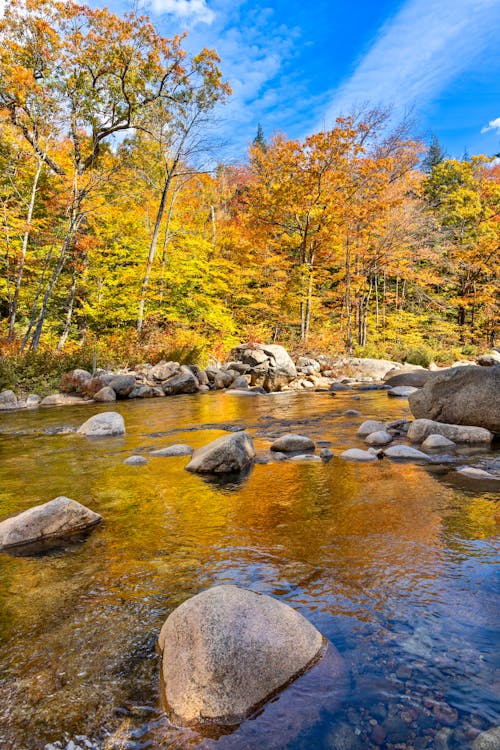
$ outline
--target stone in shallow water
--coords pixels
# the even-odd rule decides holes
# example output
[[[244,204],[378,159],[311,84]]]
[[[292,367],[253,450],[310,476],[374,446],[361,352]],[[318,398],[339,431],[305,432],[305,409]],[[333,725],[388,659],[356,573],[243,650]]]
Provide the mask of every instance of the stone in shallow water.
[[[379,430],[369,434],[364,441],[371,445],[376,446],[385,445],[389,443],[393,440],[393,436],[389,433],[384,430]]]
[[[61,539],[84,531],[96,525],[101,521],[102,517],[74,500],[63,496],[60,496],[44,504],[33,507],[19,514],[0,523],[0,550],[8,550],[53,539]]]
[[[416,419],[410,425],[408,432],[408,437],[411,442],[421,442],[426,439],[429,435],[434,434],[443,436],[457,443],[476,444],[490,444],[493,438],[493,434],[487,430],[481,427],[469,426],[437,422],[429,419]]]
[[[373,420],[365,420],[359,427],[357,431],[357,435],[361,437],[365,437],[377,431],[385,430],[385,424],[379,421]]]
[[[157,457],[176,457],[183,456],[192,455],[194,451],[194,448],[186,444],[175,444],[164,448],[158,449],[151,451],[149,455]]]
[[[426,461],[430,460],[428,455],[410,446],[402,445],[396,445],[388,447],[384,452],[385,456],[394,459],[417,460]]]
[[[191,460],[185,468],[196,473],[219,474],[240,472],[251,464],[255,456],[255,450],[252,438],[245,432],[237,432],[217,439],[195,451]]]
[[[103,412],[93,416],[83,423],[77,431],[77,433],[92,437],[113,436],[125,434],[125,426],[123,418],[118,412]]]
[[[429,450],[440,449],[452,449],[456,447],[455,443],[444,436],[435,434],[431,434],[426,438],[422,444],[422,447]]]
[[[349,449],[341,453],[340,457],[346,460],[365,462],[373,461],[377,460],[377,456],[375,452],[360,450],[362,449],[352,448],[354,449]]]
[[[484,480],[495,480],[500,481],[500,476],[497,476],[489,472],[479,468],[471,466],[465,466],[457,469],[457,473],[462,475],[473,479]]]
[[[147,460],[144,456],[138,455],[132,455],[123,461],[124,464],[134,466],[140,466],[145,465],[149,462]]]
[[[472,750],[498,750],[500,747],[500,726],[498,726],[481,733],[477,736],[472,745]]]
[[[159,643],[162,654],[162,671],[167,706],[179,722],[186,724],[211,722],[230,725],[238,723],[280,689],[309,667],[321,656],[326,643],[320,632],[295,610],[273,598],[231,585],[223,585],[211,588],[189,599],[170,614],[160,632]]]
[[[315,446],[314,442],[308,437],[292,433],[288,433],[280,437],[273,442],[271,446],[271,451],[285,452],[306,451],[310,451],[314,450]]]
[[[408,386],[396,386],[391,388],[387,392],[388,397],[407,398],[418,389],[416,387]]]

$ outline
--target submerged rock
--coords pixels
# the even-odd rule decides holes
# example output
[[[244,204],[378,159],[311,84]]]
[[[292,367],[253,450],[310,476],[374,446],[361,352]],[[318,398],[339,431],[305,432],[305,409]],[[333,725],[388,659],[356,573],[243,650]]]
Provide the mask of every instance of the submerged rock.
[[[270,597],[231,585],[220,585],[207,590],[189,599],[172,612],[164,624],[159,637],[166,704],[178,721],[184,724],[213,723],[229,725],[238,723],[313,664],[322,654],[326,643],[321,633],[301,615],[290,607]]]
[[[255,456],[255,449],[251,436],[245,432],[237,432],[217,439],[195,451],[191,460],[185,468],[189,471],[197,473],[218,474],[240,472],[252,463]]]
[[[489,480],[500,481],[500,477],[480,468],[471,466],[464,466],[460,468],[456,472],[462,475],[473,479],[484,480]]]
[[[175,457],[191,455],[194,453],[194,448],[186,444],[175,444],[167,447],[150,451],[149,455],[157,457]]]
[[[148,463],[147,459],[143,456],[139,455],[132,455],[123,461],[124,465],[139,466],[145,465]]]
[[[60,496],[44,504],[29,509],[0,523],[0,550],[8,550],[46,541],[65,538],[87,530],[98,524],[102,520],[101,516],[72,499]]]
[[[497,726],[479,734],[475,739],[472,745],[472,750],[498,750],[500,747],[500,726]]]
[[[308,437],[293,433],[289,433],[280,437],[273,442],[270,447],[271,451],[276,451],[286,453],[300,451],[314,451],[315,447],[315,443]]]
[[[384,450],[384,455],[393,459],[430,461],[430,460],[428,455],[410,446],[402,445],[394,445]]]
[[[417,419],[425,419],[438,420],[442,423],[481,427],[500,435],[500,366],[482,367],[453,367],[436,374],[418,391],[410,395],[409,400],[410,409]]]
[[[389,389],[386,394],[390,397],[408,398],[411,394],[418,390],[416,387],[410,386],[396,386]]]
[[[410,424],[408,431],[408,439],[412,442],[423,442],[429,435],[441,435],[456,443],[477,444],[482,444],[489,445],[493,438],[493,434],[484,428],[454,424],[448,424],[426,419],[417,419]]]
[[[319,455],[322,460],[325,461],[330,461],[334,456],[334,454],[330,449],[326,448],[322,448]]]
[[[377,460],[377,456],[376,452],[368,450],[368,452],[360,449],[354,448],[345,451],[340,454],[342,459],[348,460],[364,462],[375,461]]]
[[[111,436],[116,436],[125,434],[125,426],[123,418],[118,412],[103,412],[93,416],[83,423],[77,431],[77,433],[92,437]]]

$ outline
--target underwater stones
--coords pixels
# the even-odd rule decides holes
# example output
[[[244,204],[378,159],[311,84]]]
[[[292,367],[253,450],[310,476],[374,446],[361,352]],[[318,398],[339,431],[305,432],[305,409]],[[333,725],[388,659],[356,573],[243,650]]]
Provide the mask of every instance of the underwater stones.
[[[76,501],[64,496],[60,496],[50,501],[31,508],[0,523],[0,550],[8,550],[49,540],[64,538],[87,530],[98,524],[102,520],[101,516],[82,505]]]
[[[255,450],[252,438],[245,432],[237,432],[217,439],[195,451],[191,460],[185,468],[189,471],[197,473],[218,474],[240,472],[252,463],[255,456]]]
[[[162,654],[162,670],[166,702],[169,709],[182,724],[213,723],[231,725],[239,722],[314,663],[323,653],[325,640],[319,631],[294,609],[270,597],[231,585],[221,585],[209,589],[187,600],[169,615],[160,633],[159,644]]]
[[[300,451],[313,451],[315,448],[315,443],[308,437],[292,433],[288,433],[273,441],[270,447],[271,451],[276,451],[286,453]]]
[[[118,412],[102,412],[91,417],[80,426],[76,433],[92,437],[116,436],[125,434],[125,426],[123,418]]]
[[[154,450],[149,453],[150,456],[159,457],[178,457],[183,456],[192,455],[194,451],[193,447],[186,444],[175,444],[167,447]]]
[[[497,750],[500,746],[500,726],[497,726],[479,734],[472,744],[472,750]]]
[[[472,479],[500,481],[500,477],[480,468],[471,466],[464,466],[456,470],[461,475]]]

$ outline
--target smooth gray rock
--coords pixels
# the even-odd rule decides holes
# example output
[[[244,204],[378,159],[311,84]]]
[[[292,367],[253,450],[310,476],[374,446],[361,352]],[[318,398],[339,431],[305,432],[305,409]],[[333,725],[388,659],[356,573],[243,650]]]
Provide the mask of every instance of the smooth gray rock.
[[[166,702],[177,721],[189,725],[209,722],[229,725],[238,723],[270,697],[313,664],[322,655],[326,640],[304,617],[290,607],[270,597],[231,585],[220,585],[207,590],[186,601],[171,613],[162,628],[159,639],[159,646],[162,652],[162,669]]]
[[[194,453],[194,448],[188,445],[184,444],[176,444],[163,448],[151,451],[149,454],[150,456],[161,457],[175,457],[191,455]]]
[[[138,466],[142,466],[147,464],[148,463],[147,459],[143,456],[139,455],[132,455],[123,461],[124,465]]]
[[[409,460],[428,461],[430,460],[428,455],[410,446],[402,445],[394,445],[384,450],[384,455],[390,458],[394,459]]]
[[[334,454],[330,449],[326,448],[322,448],[320,451],[319,455],[320,457],[323,461],[327,461],[331,460],[334,456]]]
[[[464,466],[456,470],[460,475],[468,477],[473,479],[484,480],[489,480],[500,481],[500,475],[498,476],[477,467],[469,466]]]
[[[396,386],[391,388],[387,393],[388,397],[407,398],[418,389],[412,386]]]
[[[500,746],[500,726],[497,726],[479,734],[472,744],[472,750],[499,750]]]
[[[361,437],[365,437],[374,432],[381,431],[385,431],[385,424],[379,421],[373,420],[365,420],[359,427],[357,431],[357,435]]]
[[[248,379],[245,375],[241,375],[236,378],[231,384],[230,389],[243,390],[247,390],[249,387]]]
[[[360,412],[356,410],[350,409],[343,412],[344,416],[350,416],[352,417],[361,416],[361,412]]]
[[[93,395],[96,402],[103,402],[105,403],[110,402],[116,402],[116,394],[114,390],[111,386],[105,386]]]
[[[195,451],[191,460],[185,468],[189,471],[199,473],[218,474],[240,472],[252,463],[255,456],[255,450],[252,438],[248,433],[241,431],[224,436],[210,443]]]
[[[345,360],[346,364],[356,377],[360,376],[371,377],[376,380],[382,380],[388,372],[398,366],[398,363],[381,359],[365,358],[358,358],[350,357]]]
[[[422,442],[422,447],[428,450],[445,449],[452,449],[456,447],[456,444],[451,440],[441,435],[437,434],[431,434]]]
[[[424,369],[416,369],[409,372],[398,372],[385,379],[385,384],[391,386],[391,388],[398,387],[413,387],[418,388],[423,387],[426,383],[435,373]]]
[[[412,442],[418,443],[423,441],[430,435],[434,434],[443,436],[456,443],[489,445],[493,438],[493,434],[484,428],[442,423],[427,419],[416,419],[410,425],[408,431],[408,439]]]
[[[0,523],[0,550],[7,550],[56,538],[63,538],[87,530],[100,522],[103,517],[68,497],[60,496],[44,504],[33,507]]]
[[[306,461],[321,462],[322,460],[320,457],[312,453],[306,453],[294,455],[289,457],[291,461]]]
[[[88,371],[84,369],[77,368],[67,374],[73,381],[76,385],[78,389],[88,384],[92,379],[92,374]]]
[[[365,440],[369,445],[378,446],[385,445],[393,441],[393,435],[384,430],[378,430],[368,435]]]
[[[26,407],[29,408],[34,408],[39,406],[41,402],[41,398],[39,395],[35,394],[30,394],[27,399],[26,402]]]
[[[375,452],[366,451],[356,448],[352,448],[354,449],[349,449],[341,453],[340,457],[346,460],[364,462],[377,461],[377,456]]]
[[[0,393],[0,410],[9,410],[18,408],[18,400],[16,394],[11,390],[5,390]]]
[[[191,393],[196,393],[200,387],[197,379],[190,369],[186,366],[181,366],[179,371],[174,375],[165,381],[164,381],[162,385],[165,395],[173,395]]]
[[[123,435],[125,432],[125,426],[123,418],[118,412],[103,412],[93,416],[83,423],[77,431],[78,434],[94,437]]]
[[[410,409],[417,419],[429,419],[449,424],[481,427],[500,435],[500,366],[484,367],[472,367],[454,367],[435,374],[421,389],[410,395],[409,400]]]
[[[156,396],[157,389],[151,386],[145,385],[141,385],[135,387],[130,393],[127,398],[130,399],[143,399],[152,398]],[[161,391],[161,395],[164,395],[163,391]]]
[[[153,366],[149,372],[149,376],[155,380],[161,382],[167,380],[176,374],[180,369],[180,364],[176,362],[171,361],[167,362],[161,362]]]
[[[308,437],[292,433],[288,433],[273,441],[270,447],[271,451],[276,451],[286,453],[300,451],[314,451],[315,447],[315,443]]]
[[[126,399],[134,389],[136,385],[135,375],[131,374],[116,375],[108,384],[115,392],[118,398]]]

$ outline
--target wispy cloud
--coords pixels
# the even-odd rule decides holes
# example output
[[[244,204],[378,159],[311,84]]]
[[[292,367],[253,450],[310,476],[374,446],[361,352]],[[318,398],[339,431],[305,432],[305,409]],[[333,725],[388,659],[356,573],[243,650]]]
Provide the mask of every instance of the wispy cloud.
[[[498,39],[498,23],[500,19],[500,3],[496,0],[407,0],[399,12],[382,27],[372,45],[360,60],[352,73],[337,91],[333,92],[324,118],[328,125],[339,114],[348,112],[355,106],[368,101],[377,104],[402,106],[424,105],[437,97],[449,83],[470,66],[490,44],[495,44]]]
[[[493,130],[498,130],[500,133],[500,117],[490,121],[487,126],[486,126],[481,129],[481,133],[486,133]]]
[[[212,24],[215,18],[215,13],[207,4],[206,0],[152,0],[151,7],[154,14],[169,14],[189,23],[197,23]]]

